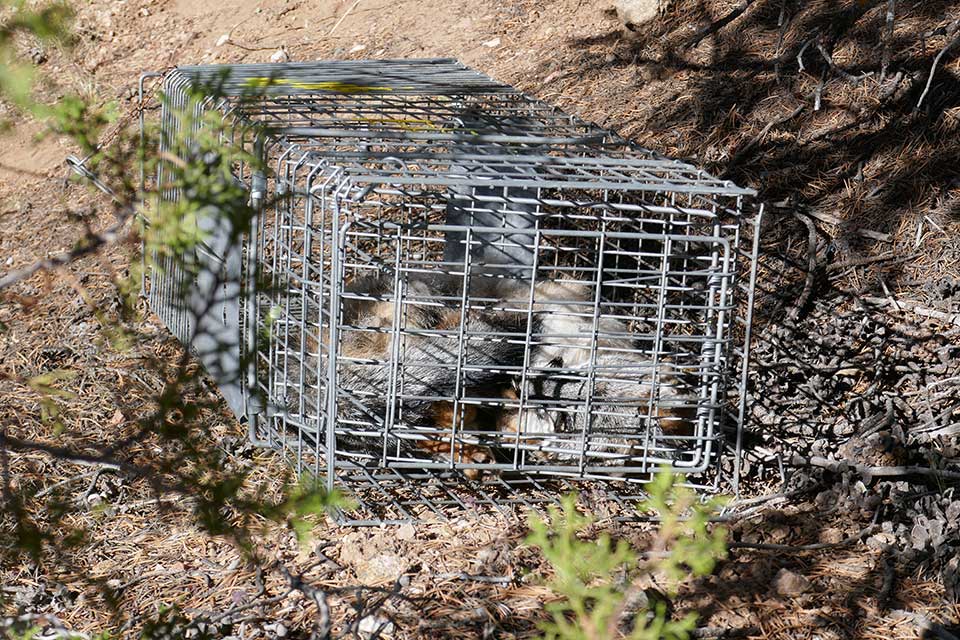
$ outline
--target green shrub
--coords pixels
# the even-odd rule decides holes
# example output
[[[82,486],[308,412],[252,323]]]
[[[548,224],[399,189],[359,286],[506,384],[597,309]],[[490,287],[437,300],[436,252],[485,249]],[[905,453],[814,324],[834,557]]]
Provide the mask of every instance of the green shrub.
[[[719,504],[718,498],[703,503],[693,491],[680,485],[681,479],[668,471],[662,471],[648,486],[649,498],[637,507],[659,519],[659,527],[649,554],[638,554],[623,540],[614,542],[606,532],[593,540],[581,540],[581,535],[593,520],[577,511],[575,494],[565,496],[559,508],[551,506],[547,520],[532,516],[527,543],[540,549],[554,573],[548,584],[559,598],[545,606],[550,618],[540,625],[547,640],[610,640],[623,637],[633,640],[685,640],[696,624],[698,614],[691,612],[677,620],[670,615],[669,600],[676,596],[680,583],[687,577],[708,575],[726,552],[724,527],[709,527],[709,518]],[[664,594],[642,589],[638,579],[645,574],[665,575]]]

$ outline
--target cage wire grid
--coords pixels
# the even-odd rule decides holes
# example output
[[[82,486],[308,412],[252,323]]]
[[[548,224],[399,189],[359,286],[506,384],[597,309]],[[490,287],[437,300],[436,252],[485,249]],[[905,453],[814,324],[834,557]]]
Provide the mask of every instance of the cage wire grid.
[[[688,483],[702,490],[737,490],[760,216],[753,193],[680,161],[665,158],[448,59],[179,67],[164,77],[161,154],[212,111],[223,116],[222,140],[264,158],[267,173],[237,163],[233,172],[257,215],[247,234],[234,230],[214,211],[198,218],[205,240],[191,256],[193,276],[173,258],[161,258],[149,278],[149,303],[176,336],[196,352],[238,417],[248,422],[252,441],[275,448],[301,472],[308,472],[351,494],[360,508],[339,518],[346,524],[377,524],[440,516],[453,509],[535,507],[575,488],[602,497],[626,518],[644,483],[662,466],[687,474]],[[162,199],[176,203],[182,194],[165,189]],[[163,162],[155,180],[163,185]]]

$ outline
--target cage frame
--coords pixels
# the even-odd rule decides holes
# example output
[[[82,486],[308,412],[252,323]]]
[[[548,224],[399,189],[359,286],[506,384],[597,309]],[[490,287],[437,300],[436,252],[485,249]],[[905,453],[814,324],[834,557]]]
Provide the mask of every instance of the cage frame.
[[[266,160],[274,152],[274,175],[240,170],[235,179],[249,186],[250,202],[258,214],[242,247],[222,247],[223,232],[201,247],[241,288],[237,296],[225,293],[220,315],[236,322],[239,332],[228,346],[234,360],[226,364],[200,357],[239,419],[248,421],[250,441],[289,454],[287,437],[262,426],[270,410],[255,391],[258,383],[254,360],[259,322],[257,268],[268,181],[278,188],[281,163],[300,152],[299,163],[313,162],[306,194],[307,207],[314,201],[313,179],[318,176],[337,187],[330,193],[338,218],[340,203],[359,203],[385,185],[402,194],[406,188],[425,187],[452,189],[464,186],[464,178],[448,175],[454,160],[482,170],[501,160],[516,169],[516,174],[492,173],[483,176],[483,186],[504,189],[503,200],[510,200],[509,190],[542,189],[594,189],[734,197],[746,232],[732,241],[720,238],[733,263],[746,262],[746,272],[722,280],[730,295],[745,298],[731,308],[732,319],[718,324],[740,329],[740,340],[732,341],[722,358],[734,363],[725,374],[735,380],[723,390],[723,398],[713,398],[722,417],[710,422],[718,428],[721,418],[734,422],[734,443],[718,440],[719,433],[710,432],[705,457],[709,461],[722,455],[711,446],[731,448],[729,475],[722,481],[718,472],[711,485],[694,485],[701,489],[738,491],[758,245],[763,206],[751,202],[756,192],[716,178],[681,161],[665,159],[605,129],[565,113],[449,59],[430,59],[178,67],[165,75],[166,100],[161,117],[162,125],[177,130],[171,110],[188,106],[187,89],[221,80],[217,88],[224,94],[195,103],[194,114],[216,109],[234,126],[228,143],[251,147]],[[230,100],[251,95],[248,89],[283,92],[291,98],[320,95],[330,103],[345,95],[367,94],[370,86],[411,91],[426,90],[410,82],[411,74],[426,74],[438,96],[455,87],[458,96],[494,95],[534,107],[584,135],[531,137],[498,131],[467,136],[469,144],[532,144],[562,146],[590,155],[580,159],[543,153],[506,154],[505,159],[479,152],[473,157],[444,158],[433,154],[440,167],[412,172],[404,161],[423,159],[381,152],[376,160],[397,162],[402,171],[350,166],[349,160],[370,160],[359,152],[355,159],[307,140],[363,138],[365,132],[314,126],[266,127],[266,134],[249,138],[251,121]],[[442,506],[469,507],[473,500],[462,498],[451,486],[467,486],[483,503],[499,509],[504,505],[536,506],[556,494],[549,482],[602,480],[607,487],[613,482],[610,475],[585,473],[581,455],[579,473],[569,473],[569,468],[523,469],[513,481],[499,474],[483,482],[464,480],[461,464],[431,462],[393,463],[374,471],[361,465],[338,466],[336,429],[327,427],[323,438],[315,437],[314,456],[326,455],[324,478],[328,489],[355,485],[382,497],[397,516],[339,517],[341,523],[354,525],[405,522],[417,517],[408,502],[394,498],[384,486],[401,486],[422,477],[437,484],[446,497],[420,505],[437,514]],[[163,303],[170,290],[165,275],[153,270],[146,290],[151,306],[179,339],[197,352],[197,329],[185,315]],[[378,130],[380,138],[400,144],[415,142],[460,144],[454,132]],[[582,173],[579,179],[544,179],[542,168],[558,164]],[[336,314],[331,303],[330,380],[336,380],[338,341],[333,338]],[[642,495],[634,483],[628,490],[613,490],[610,498],[620,503]],[[303,429],[297,429],[296,470],[304,470],[302,450]],[[512,496],[513,489],[522,485],[535,487],[540,497]],[[338,254],[349,229],[331,225]],[[331,300],[344,297],[342,278],[334,277]],[[645,183],[623,172],[625,165],[650,178]],[[328,415],[336,416],[336,393],[328,393]],[[380,511],[370,500],[359,500],[368,514]],[[649,168],[668,174],[665,179],[646,172]],[[607,175],[606,180],[588,172],[591,168]],[[735,390],[732,407],[727,400],[730,387]],[[560,204],[576,209],[579,203],[571,200]],[[334,272],[347,261],[334,259]],[[362,478],[355,483],[343,477],[352,474]],[[231,366],[236,368],[237,379],[230,380]],[[504,497],[491,497],[493,487]],[[497,471],[512,471],[502,464]],[[716,235],[701,240],[717,241]]]

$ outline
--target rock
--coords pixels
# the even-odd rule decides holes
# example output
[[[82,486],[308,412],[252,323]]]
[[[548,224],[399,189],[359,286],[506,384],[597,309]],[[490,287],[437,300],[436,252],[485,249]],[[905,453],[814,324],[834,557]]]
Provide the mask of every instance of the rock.
[[[407,541],[413,540],[416,536],[416,531],[414,525],[410,523],[406,523],[399,527],[396,532],[396,537],[398,540]]]
[[[221,47],[227,44],[230,40],[229,34],[222,34],[217,40],[215,46],[217,47]]]
[[[495,48],[501,45],[501,38],[497,37],[490,40],[483,42],[481,45],[490,48]]]
[[[357,53],[363,51],[367,48],[366,45],[361,44],[357,44],[352,47],[348,52],[350,54]]]
[[[284,46],[281,46],[270,58],[270,62],[275,63],[281,63],[290,61],[290,57]]]
[[[394,625],[389,619],[384,616],[379,614],[369,615],[361,619],[358,624],[357,631],[361,638],[367,639],[377,637],[383,637],[391,635],[394,631]]]
[[[34,47],[29,50],[28,55],[33,64],[38,65],[38,66],[44,64],[49,59],[46,53],[41,47]]]
[[[932,537],[927,526],[928,522],[926,518],[921,515],[911,530],[910,535],[912,547],[916,550],[922,550],[926,547],[927,543]]]
[[[886,532],[881,532],[867,538],[866,543],[869,548],[876,550],[881,550],[893,546],[896,542],[896,537],[894,534]]]
[[[947,522],[954,523],[960,521],[960,500],[957,500],[950,503],[945,511],[945,515]]]
[[[616,13],[628,34],[636,34],[641,26],[659,17],[666,8],[669,0],[614,0]]]
[[[777,593],[786,597],[795,597],[804,593],[810,589],[812,585],[807,578],[784,568],[779,571],[774,579],[774,587]]]
[[[839,543],[844,537],[843,533],[839,529],[833,528],[827,528],[820,532],[819,540],[821,543],[834,544]]]
[[[371,557],[369,560],[359,562],[356,567],[357,580],[368,586],[377,586],[394,582],[401,576],[406,566],[402,558],[393,554],[385,553]]]
[[[359,541],[347,538],[341,542],[339,549],[339,559],[341,563],[353,566],[357,565],[363,560],[364,554],[363,549]]]

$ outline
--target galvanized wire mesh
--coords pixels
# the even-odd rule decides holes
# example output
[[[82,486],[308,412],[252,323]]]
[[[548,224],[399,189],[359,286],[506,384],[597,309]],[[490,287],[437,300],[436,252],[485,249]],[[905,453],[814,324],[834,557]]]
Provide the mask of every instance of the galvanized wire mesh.
[[[236,167],[236,179],[248,185],[258,216],[245,241],[229,248],[216,240],[231,235],[212,224],[208,262],[221,277],[178,284],[175,267],[153,277],[150,302],[176,335],[199,350],[196,326],[212,328],[233,357],[216,359],[213,372],[238,415],[250,421],[252,437],[276,447],[298,467],[352,490],[362,507],[357,523],[403,520],[454,507],[525,505],[553,497],[573,480],[602,481],[609,497],[626,501],[653,472],[665,466],[688,474],[693,485],[735,485],[759,213],[749,202],[753,192],[651,152],[446,59],[179,68],[166,77],[163,128],[176,132],[186,107],[218,111],[230,125],[229,142],[252,149],[270,164],[267,174]],[[220,287],[215,311],[171,302],[174,288],[207,300]],[[198,87],[206,100],[190,102]]]

